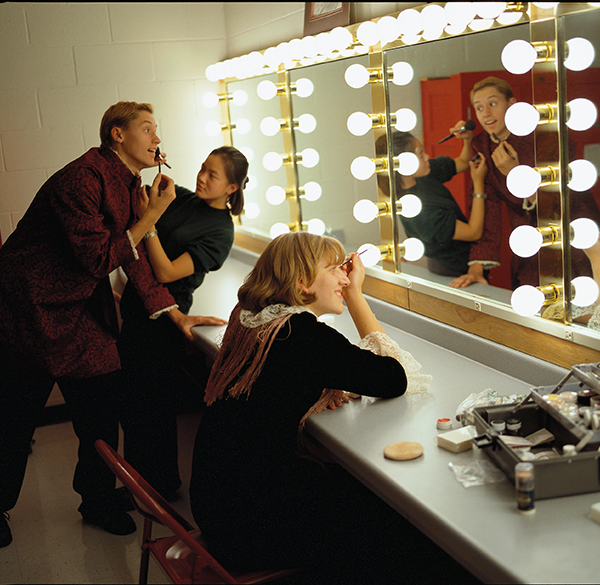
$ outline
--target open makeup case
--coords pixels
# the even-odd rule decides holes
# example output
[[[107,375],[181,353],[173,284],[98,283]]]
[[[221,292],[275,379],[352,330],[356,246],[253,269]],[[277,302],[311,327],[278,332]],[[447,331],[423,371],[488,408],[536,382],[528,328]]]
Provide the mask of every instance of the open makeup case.
[[[600,491],[600,364],[583,364],[572,367],[570,372],[554,387],[534,387],[524,400],[507,404],[473,408],[473,416],[478,436],[472,440],[514,483],[516,463],[530,460],[534,465],[536,499],[542,499]],[[501,433],[494,429],[491,423],[516,417],[522,425],[518,436]]]

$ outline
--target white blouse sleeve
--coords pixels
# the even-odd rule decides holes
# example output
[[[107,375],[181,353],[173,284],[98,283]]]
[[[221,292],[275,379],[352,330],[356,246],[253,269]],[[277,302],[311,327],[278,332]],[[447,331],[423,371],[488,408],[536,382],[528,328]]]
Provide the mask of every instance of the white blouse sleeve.
[[[378,331],[375,331],[370,333],[362,339],[359,344],[359,348],[368,350],[378,355],[393,357],[403,366],[407,376],[408,384],[405,395],[427,391],[432,381],[432,376],[420,373],[422,366],[410,353],[400,348],[398,344],[394,341],[386,334]]]

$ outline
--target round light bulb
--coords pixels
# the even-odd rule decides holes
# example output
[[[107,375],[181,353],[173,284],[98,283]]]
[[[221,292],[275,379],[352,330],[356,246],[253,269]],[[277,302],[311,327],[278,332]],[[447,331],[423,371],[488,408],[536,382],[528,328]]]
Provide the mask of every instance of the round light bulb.
[[[304,55],[302,48],[302,42],[300,38],[295,38],[288,42],[288,46],[289,54],[292,60],[298,61],[302,59]]]
[[[308,97],[312,94],[314,90],[314,86],[313,82],[309,79],[305,78],[300,78],[295,82],[296,86],[296,95],[299,97],[304,98]]]
[[[507,129],[513,134],[519,136],[526,136],[532,133],[536,128],[540,119],[540,114],[534,106],[525,102],[517,102],[510,106],[506,112],[505,117],[505,124]]]
[[[405,250],[404,259],[408,261],[414,261],[419,260],[423,256],[424,252],[424,245],[420,239],[414,238],[407,238],[403,243]]]
[[[254,219],[260,215],[260,208],[258,204],[254,202],[247,202],[244,207],[244,214],[246,218],[250,219]]]
[[[506,180],[506,184],[509,191],[516,197],[524,199],[535,194],[541,182],[541,174],[535,169],[526,165],[519,165],[508,172]]]
[[[256,75],[260,74],[261,70],[264,66],[264,58],[261,52],[256,51],[252,51],[248,56],[248,64],[250,69],[251,75]]]
[[[361,180],[367,180],[374,174],[376,166],[373,160],[365,156],[359,156],[352,161],[351,168],[351,173],[356,179]]]
[[[352,33],[346,29],[342,27],[335,27],[330,33],[330,34],[334,49],[338,51],[342,51],[351,45],[353,41]]]
[[[370,21],[366,21],[359,26],[357,30],[357,37],[359,42],[363,45],[367,47],[373,46],[379,42],[379,37],[377,33],[377,27],[375,22]]]
[[[571,172],[571,179],[566,186],[573,190],[579,192],[585,191],[591,188],[595,183],[597,179],[597,170],[593,163],[584,159],[581,159],[570,162],[568,166]]]
[[[573,278],[570,285],[575,289],[575,293],[571,301],[572,304],[579,307],[587,307],[593,305],[599,297],[599,288],[594,279],[584,276]]]
[[[219,102],[219,97],[216,93],[212,92],[207,92],[209,93],[204,94],[202,98],[202,102],[205,108],[213,108],[217,106]]]
[[[476,9],[473,2],[447,2],[444,8],[446,15],[446,19],[451,26],[462,29],[461,31],[476,17]]]
[[[211,121],[207,123],[205,127],[205,131],[208,136],[214,137],[218,136],[221,132],[222,128],[220,123],[216,121]]]
[[[399,199],[399,204],[400,202],[402,208],[400,212],[401,215],[407,218],[412,218],[418,215],[421,211],[422,207],[422,203],[420,199],[416,196],[412,194],[406,194]]]
[[[302,160],[301,164],[306,168],[314,168],[319,162],[320,158],[318,152],[314,149],[310,148],[306,148],[300,153],[302,156]]]
[[[313,218],[307,222],[307,231],[312,234],[321,235],[325,234],[326,227],[323,221],[317,218]]]
[[[586,69],[593,63],[595,56],[595,52],[593,44],[588,40],[580,37],[576,37],[567,41],[568,52],[568,56],[564,63],[566,68],[572,71],[581,71]]]
[[[400,33],[399,31],[398,22],[396,18],[389,16],[383,16],[376,24],[376,31],[379,39],[382,45],[393,42],[397,39]]]
[[[235,90],[232,94],[232,103],[236,106],[245,106],[248,101],[248,94],[243,90]]]
[[[290,228],[287,224],[280,222],[276,222],[270,229],[270,236],[273,240],[280,235],[286,234],[290,232]]]
[[[249,173],[248,177],[248,181],[246,185],[243,190],[244,192],[248,192],[252,191],[257,188],[258,182],[255,176]]]
[[[356,63],[348,67],[345,72],[345,80],[347,84],[351,87],[356,89],[364,87],[369,81],[369,73],[366,67],[360,64]]]
[[[328,56],[334,51],[334,46],[330,36],[329,32],[322,32],[317,35],[315,40],[317,55]]]
[[[376,265],[381,259],[381,253],[378,247],[369,243],[367,243],[360,246],[357,251],[360,255],[361,260],[365,267],[371,267]]]
[[[316,41],[315,36],[309,35],[302,38],[301,43],[302,41],[302,48],[304,55],[304,57],[313,58],[317,55],[317,50]]]
[[[214,82],[218,81],[220,78],[219,73],[219,69],[218,64],[212,64],[208,66],[207,66],[205,70],[205,76],[209,81]]]
[[[580,218],[572,221],[570,224],[573,230],[573,239],[571,240],[571,244],[574,248],[586,250],[598,242],[600,232],[597,224],[592,220],[588,218]]]
[[[244,155],[248,161],[248,162],[252,162],[254,159],[254,150],[248,146],[244,146],[239,149]]]
[[[312,201],[310,202],[317,201],[321,197],[322,193],[322,188],[317,182],[311,181],[304,185],[304,192],[305,190],[304,198],[308,201]]]
[[[534,66],[537,56],[537,52],[531,43],[521,39],[516,39],[507,44],[502,51],[501,56],[502,63],[506,70],[514,74],[523,74],[530,70]]]
[[[280,186],[275,185],[268,188],[265,194],[266,199],[269,204],[273,205],[279,205],[286,200],[286,191]]]
[[[399,162],[398,169],[396,169],[398,173],[404,176],[409,176],[414,174],[418,170],[419,164],[419,160],[417,156],[413,153],[409,152],[403,152],[397,157]]]
[[[400,34],[410,37],[414,37],[420,34],[423,30],[423,24],[420,12],[413,9],[407,9],[401,12],[400,12],[397,18],[399,27]]]
[[[422,23],[424,27],[423,34],[423,38],[427,40],[435,40],[441,36],[447,24],[446,14],[442,6],[435,4],[428,4],[421,12]]]
[[[358,136],[363,136],[372,129],[372,121],[369,115],[363,112],[354,112],[348,117],[347,124],[347,128],[353,135]]]
[[[264,53],[264,58],[265,64],[269,67],[274,69],[277,68],[282,61],[280,51],[275,47],[269,47]]]
[[[539,312],[544,303],[545,299],[544,293],[537,288],[530,285],[524,285],[517,288],[511,295],[511,304],[516,313],[523,316],[531,316]]]
[[[261,99],[265,100],[269,100],[277,95],[277,87],[273,82],[268,80],[264,80],[259,83],[257,87],[257,94]]]
[[[242,135],[244,135],[250,132],[251,128],[251,124],[249,120],[245,118],[239,118],[235,123],[235,128],[238,133]]]
[[[391,81],[396,85],[401,86],[407,85],[413,79],[414,75],[414,69],[409,63],[400,61],[395,63],[391,66],[392,72],[392,77]]]
[[[283,164],[283,159],[281,155],[275,152],[269,152],[264,155],[263,160],[263,165],[265,169],[271,171],[275,171],[279,169]]]
[[[526,225],[521,225],[514,229],[509,238],[509,245],[514,254],[523,258],[528,258],[539,252],[543,242],[543,237],[540,231],[532,226]]]
[[[584,131],[589,129],[595,124],[597,117],[597,109],[594,103],[587,99],[583,98],[577,98],[568,102],[569,112],[568,120],[566,124],[571,130],[580,131]]]
[[[364,199],[359,201],[354,205],[353,210],[353,214],[356,220],[362,223],[368,223],[374,220],[378,216],[379,210],[376,204],[370,200]]]
[[[400,131],[409,132],[414,129],[417,123],[417,117],[414,111],[408,108],[401,108],[395,112],[396,119],[395,128]]]
[[[260,129],[264,136],[274,136],[280,131],[281,127],[279,120],[274,117],[270,116],[263,119],[260,124]]]
[[[477,14],[482,18],[487,19],[495,19],[503,13],[506,7],[507,2],[476,2],[475,6]]]
[[[298,127],[299,131],[305,134],[311,133],[315,130],[317,123],[315,118],[310,114],[301,114],[298,119],[299,126]]]

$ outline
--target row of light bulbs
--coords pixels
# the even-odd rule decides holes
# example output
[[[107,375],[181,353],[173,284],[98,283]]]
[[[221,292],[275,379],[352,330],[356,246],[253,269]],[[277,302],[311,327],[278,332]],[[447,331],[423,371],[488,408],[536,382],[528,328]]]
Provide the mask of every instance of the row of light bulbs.
[[[575,248],[588,249],[598,241],[599,228],[591,219],[581,218],[571,222],[568,238],[563,237],[559,226],[534,227],[525,225],[517,227],[510,235],[509,246],[518,257],[532,257],[543,247],[566,241]],[[552,43],[512,40],[504,48],[500,57],[504,66],[512,74],[525,74],[537,63],[556,61],[556,48]],[[506,128],[513,134],[520,136],[530,135],[540,124],[558,123],[557,104],[532,105],[524,102],[517,102],[507,110],[505,118]],[[516,197],[527,198],[535,194],[539,188],[560,183],[560,168],[553,166],[539,168],[520,164],[507,174],[507,188]],[[565,293],[561,285],[536,286],[526,285],[517,288],[511,295],[511,305],[518,314],[528,316],[537,314],[543,306],[559,302]],[[597,119],[597,109],[593,102],[584,98],[578,98],[568,102],[566,126],[573,131],[585,131],[593,126]],[[587,39],[576,37],[566,42],[564,67],[572,71],[583,71],[591,65],[595,56],[594,46]],[[567,168],[568,176],[567,187],[573,191],[580,192],[590,189],[597,181],[597,169],[591,162],[583,159],[570,162]],[[600,291],[594,279],[587,277],[577,277],[571,281],[568,293],[570,301],[574,306],[583,307],[589,306],[596,302]]]
[[[262,53],[254,51],[249,54],[209,65],[204,73],[209,81],[217,81],[229,78],[244,79],[278,70],[282,64],[287,70],[299,65],[309,65],[320,61],[366,53],[370,47],[379,44],[384,45],[400,40],[406,44],[413,44],[422,39],[428,41],[439,38],[444,34],[460,34],[468,28],[474,31],[486,30],[497,22],[504,25],[517,23],[524,15],[524,5],[520,3],[494,2],[449,2],[444,6],[433,4],[425,6],[421,11],[411,8],[400,12],[397,17],[385,16],[376,21],[365,21],[357,29],[355,38],[347,28],[337,27],[330,31],[291,40],[269,48]],[[541,8],[552,8],[559,3],[539,3],[532,3]]]

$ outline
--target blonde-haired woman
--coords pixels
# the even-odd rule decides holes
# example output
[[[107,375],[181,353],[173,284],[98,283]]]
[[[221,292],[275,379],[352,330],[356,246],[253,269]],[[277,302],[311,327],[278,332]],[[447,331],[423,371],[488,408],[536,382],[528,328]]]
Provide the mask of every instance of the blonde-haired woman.
[[[382,398],[396,398],[408,392],[425,390],[430,380],[418,372],[420,365],[385,334],[362,294],[365,269],[358,254],[350,254],[348,263],[342,265],[346,255],[336,239],[301,232],[282,235],[270,242],[238,293],[239,302],[233,311],[207,385],[205,399],[208,406],[200,424],[194,452],[190,496],[193,515],[215,556],[248,566],[301,564],[329,570],[324,582],[331,582],[331,571],[347,584],[360,574],[346,547],[361,546],[361,559],[372,557],[369,563],[380,557],[381,541],[365,525],[370,514],[379,517],[370,495],[341,481],[339,471],[327,472],[311,458],[302,457],[300,437],[305,418],[328,407],[341,406],[345,391]],[[324,314],[342,314],[345,303],[362,339],[360,346],[354,345],[338,332],[317,319]],[[383,516],[375,531],[379,535],[396,522],[393,513]],[[313,574],[311,583],[319,582]]]

